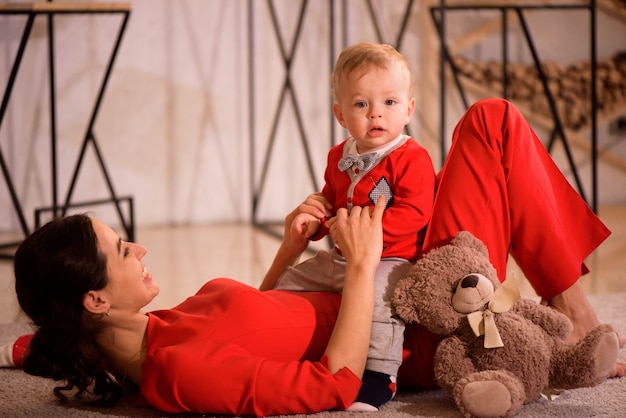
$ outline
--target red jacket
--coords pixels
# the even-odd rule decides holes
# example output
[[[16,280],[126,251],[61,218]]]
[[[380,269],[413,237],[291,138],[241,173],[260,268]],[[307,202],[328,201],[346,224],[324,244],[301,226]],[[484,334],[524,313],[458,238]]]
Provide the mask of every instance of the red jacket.
[[[419,258],[427,224],[430,221],[435,191],[435,174],[431,159],[426,150],[413,139],[407,137],[404,143],[383,158],[355,184],[347,171],[342,173],[338,167],[338,162],[344,155],[344,147],[350,138],[331,148],[328,154],[324,185],[322,192],[334,209],[345,208],[350,204],[354,206],[373,206],[377,203],[369,196],[373,189],[382,185],[389,188],[393,197],[383,215],[383,257],[398,257],[413,261]],[[317,240],[328,234],[328,230],[322,227],[319,233],[311,239]]]

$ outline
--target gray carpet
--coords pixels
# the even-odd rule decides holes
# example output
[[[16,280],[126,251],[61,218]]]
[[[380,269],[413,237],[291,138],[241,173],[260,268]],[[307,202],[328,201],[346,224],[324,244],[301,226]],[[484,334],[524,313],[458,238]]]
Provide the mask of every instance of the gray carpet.
[[[160,417],[168,415],[150,408],[135,408],[124,402],[111,409],[102,409],[81,405],[63,405],[58,402],[51,392],[56,383],[46,379],[29,376],[19,370],[11,369],[0,369],[0,417]],[[569,390],[555,400],[549,401],[543,399],[525,406],[517,417],[607,417],[614,418],[626,416],[626,378],[608,380],[595,388]],[[367,415],[373,417],[439,417],[460,418],[461,416],[449,397],[439,390],[415,393],[400,393],[378,413],[328,412],[313,414],[320,418],[336,418]],[[621,335],[626,335],[626,322],[624,314],[626,307],[626,293],[610,295],[592,295],[590,299],[602,321],[612,324]],[[11,340],[29,329],[23,322],[15,324],[0,325],[0,344]],[[621,349],[619,356],[622,361],[626,361],[626,349]]]

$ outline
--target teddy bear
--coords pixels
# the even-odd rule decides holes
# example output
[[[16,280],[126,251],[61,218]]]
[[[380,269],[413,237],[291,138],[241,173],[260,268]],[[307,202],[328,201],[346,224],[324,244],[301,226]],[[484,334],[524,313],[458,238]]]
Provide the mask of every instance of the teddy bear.
[[[514,277],[501,284],[483,242],[467,231],[461,231],[447,244],[429,251],[413,265],[405,277],[398,282],[393,299],[397,314],[408,323],[417,322],[441,337],[434,359],[435,376],[439,386],[450,395],[465,417],[507,417],[515,415],[527,403],[536,401],[542,394],[550,391],[595,386],[605,379],[616,360],[619,348],[618,336],[608,324],[602,324],[593,329],[576,345],[565,340],[573,328],[566,316],[531,299],[520,297],[516,287],[507,285]]]

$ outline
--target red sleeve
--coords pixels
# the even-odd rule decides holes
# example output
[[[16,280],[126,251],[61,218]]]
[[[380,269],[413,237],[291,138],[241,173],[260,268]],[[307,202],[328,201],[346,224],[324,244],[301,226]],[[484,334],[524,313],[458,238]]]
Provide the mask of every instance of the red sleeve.
[[[360,379],[348,369],[343,369],[334,375],[328,370],[326,357],[317,362],[273,361],[253,356],[238,346],[202,342],[194,346],[186,345],[184,350],[177,346],[166,347],[155,352],[142,378],[142,393],[148,402],[161,410],[171,412],[200,412],[218,414],[260,416],[317,412],[335,409],[344,409],[354,401],[360,387]]]
[[[401,147],[386,157],[381,164],[381,169],[385,169],[391,175],[389,179],[394,193],[392,205],[385,210],[383,217],[384,232],[383,239],[384,250],[383,256],[395,256],[413,260],[417,259],[421,254],[421,245],[424,239],[425,229],[431,219],[435,190],[435,174],[431,159],[426,150],[412,140],[408,140],[407,146]]]
[[[337,171],[337,165],[343,154],[343,148],[347,140],[344,141],[332,147],[327,154],[327,161],[324,176],[325,183],[321,192],[330,204],[332,206],[331,215],[323,219],[319,231],[310,238],[311,241],[317,241],[323,238],[329,234],[329,229],[324,226],[324,221],[335,216],[337,208],[336,195],[336,183],[330,179],[334,176],[332,173]]]
[[[35,334],[27,334],[21,336],[17,338],[13,345],[11,356],[15,368],[21,368],[24,360],[30,350],[30,343]]]

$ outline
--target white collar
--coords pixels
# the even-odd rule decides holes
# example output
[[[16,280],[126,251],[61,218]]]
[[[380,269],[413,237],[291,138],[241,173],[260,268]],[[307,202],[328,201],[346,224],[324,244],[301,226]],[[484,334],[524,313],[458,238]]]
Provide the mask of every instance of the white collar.
[[[401,141],[405,139],[407,135],[401,134],[393,140],[381,146],[370,151],[371,152],[376,152],[379,156],[386,154],[388,150],[389,150]],[[353,137],[346,155],[360,155],[357,151],[357,144]]]

